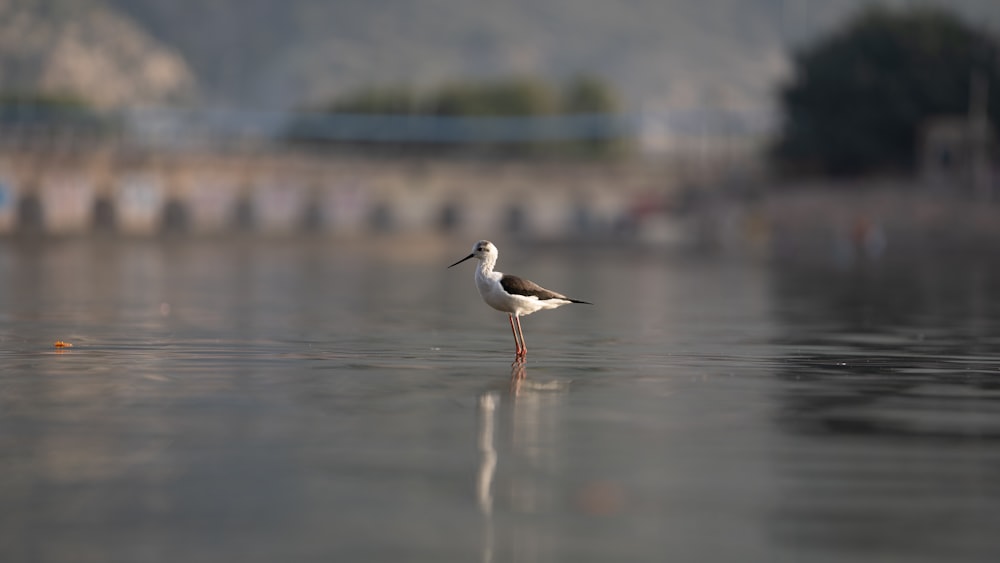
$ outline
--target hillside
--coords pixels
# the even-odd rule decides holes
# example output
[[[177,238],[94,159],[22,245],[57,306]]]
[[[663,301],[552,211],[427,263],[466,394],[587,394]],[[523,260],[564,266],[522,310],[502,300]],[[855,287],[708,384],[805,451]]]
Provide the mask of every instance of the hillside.
[[[790,48],[836,25],[867,2],[860,0],[828,0],[820,3],[783,0],[523,0],[471,3],[460,0],[214,0],[208,3],[165,0],[0,0],[0,47],[0,63],[6,87],[12,75],[46,84],[56,77],[76,76],[74,83],[117,93],[102,93],[100,98],[131,103],[169,101],[197,89],[202,101],[213,104],[265,108],[287,108],[321,100],[362,85],[400,83],[423,87],[458,78],[522,74],[559,78],[581,72],[597,73],[613,83],[629,110],[697,107],[707,105],[760,108],[770,105],[776,85],[787,75]],[[934,3],[955,9],[978,24],[1000,30],[1000,4],[992,0],[940,0]],[[13,4],[28,13],[16,26],[6,14]],[[134,68],[134,75],[122,76],[105,69]],[[35,59],[58,71],[33,71]]]
[[[369,83],[402,83],[425,86],[460,77],[506,74],[534,74],[560,77],[583,71],[595,73],[612,80],[631,110],[720,105],[758,107],[769,105],[775,86],[788,72],[788,48],[832,27],[867,3],[862,0],[826,0],[822,2],[783,0],[517,0],[472,3],[461,0],[337,0],[218,0],[208,3],[186,3],[167,0],[112,0],[112,4],[142,23],[156,36],[180,50],[196,70],[206,94],[222,101],[280,108],[313,101]],[[1000,29],[1000,4],[992,0],[938,0],[974,21]]]
[[[181,56],[159,43],[129,18],[94,0],[0,0],[0,89],[5,92],[41,92],[78,96],[100,108],[139,103],[168,103],[192,100],[195,94],[197,80]]]

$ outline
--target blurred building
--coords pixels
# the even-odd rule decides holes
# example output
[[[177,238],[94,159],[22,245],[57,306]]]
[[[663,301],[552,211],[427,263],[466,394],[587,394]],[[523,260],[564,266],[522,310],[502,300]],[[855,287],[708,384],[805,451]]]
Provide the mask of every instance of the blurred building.
[[[992,198],[996,189],[994,172],[998,162],[997,139],[995,129],[989,119],[987,108],[988,85],[983,77],[974,74],[971,78],[969,110],[968,115],[946,115],[926,120],[921,136],[920,159],[920,175],[926,184],[938,188],[966,190],[979,199],[987,200]]]
[[[997,143],[993,128],[989,126],[983,127],[972,122],[965,116],[944,116],[931,119],[925,123],[921,137],[920,158],[920,174],[923,182],[931,187],[967,190],[978,195],[990,195],[994,192],[993,169],[996,164]]]

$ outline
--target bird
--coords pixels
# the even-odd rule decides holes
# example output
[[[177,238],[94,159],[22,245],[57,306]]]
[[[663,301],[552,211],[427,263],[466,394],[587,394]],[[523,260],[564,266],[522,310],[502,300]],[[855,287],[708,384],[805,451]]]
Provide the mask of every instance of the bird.
[[[515,361],[525,360],[527,351],[519,317],[544,309],[553,309],[570,303],[593,305],[589,302],[570,298],[559,293],[546,289],[535,283],[526,279],[494,270],[498,257],[498,248],[489,240],[480,240],[473,245],[472,253],[447,267],[451,268],[473,258],[478,259],[480,263],[475,272],[475,280],[477,288],[483,300],[494,309],[507,313],[515,342]]]

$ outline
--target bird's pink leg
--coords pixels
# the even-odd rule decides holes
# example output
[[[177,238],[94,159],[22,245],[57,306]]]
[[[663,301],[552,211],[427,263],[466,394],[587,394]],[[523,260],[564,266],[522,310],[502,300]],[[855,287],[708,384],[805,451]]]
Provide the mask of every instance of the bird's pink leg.
[[[520,349],[519,356],[522,358],[526,357],[527,349],[523,334],[523,330],[518,316],[516,319],[517,326],[517,330],[520,336]]]
[[[513,335],[514,336],[516,351],[515,349],[516,357],[521,357],[521,344],[518,338],[518,334],[515,325],[514,315],[510,314],[508,316]]]

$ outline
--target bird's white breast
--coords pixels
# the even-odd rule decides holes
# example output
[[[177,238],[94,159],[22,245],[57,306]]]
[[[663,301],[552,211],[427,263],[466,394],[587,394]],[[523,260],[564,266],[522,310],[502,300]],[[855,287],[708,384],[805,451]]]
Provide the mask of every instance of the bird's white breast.
[[[505,312],[511,313],[515,312],[511,298],[502,288],[499,281],[503,274],[496,272],[485,272],[481,269],[477,269],[475,279],[478,291],[485,302],[495,309]]]

